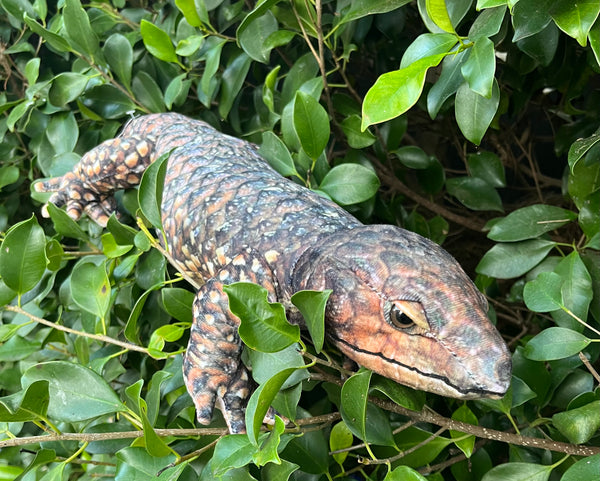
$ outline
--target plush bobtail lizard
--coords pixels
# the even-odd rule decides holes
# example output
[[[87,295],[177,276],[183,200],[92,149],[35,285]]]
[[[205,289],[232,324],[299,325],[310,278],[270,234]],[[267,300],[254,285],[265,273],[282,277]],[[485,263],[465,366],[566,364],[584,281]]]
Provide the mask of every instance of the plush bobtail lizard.
[[[137,185],[145,168],[161,155],[170,151],[163,193],[162,216],[168,250],[182,272],[203,284],[197,293],[193,307],[194,320],[183,366],[185,383],[195,403],[199,423],[210,423],[215,402],[220,406],[231,432],[244,432],[244,407],[250,392],[248,372],[240,359],[241,343],[237,330],[240,320],[230,312],[223,286],[238,281],[252,281],[268,289],[270,302],[279,301],[288,307],[291,295],[301,289],[333,289],[326,308],[326,331],[329,339],[347,356],[361,365],[407,386],[457,398],[501,397],[507,390],[511,374],[511,358],[504,341],[487,317],[487,302],[456,261],[438,245],[416,234],[397,227],[380,225],[366,226],[332,202],[280,176],[259,156],[256,145],[222,134],[205,123],[172,113],[142,116],[129,122],[119,137],[107,141],[84,155],[73,171],[63,176],[35,184],[38,191],[54,191],[49,201],[64,208],[76,220],[84,213],[103,226],[115,208],[114,191]]]

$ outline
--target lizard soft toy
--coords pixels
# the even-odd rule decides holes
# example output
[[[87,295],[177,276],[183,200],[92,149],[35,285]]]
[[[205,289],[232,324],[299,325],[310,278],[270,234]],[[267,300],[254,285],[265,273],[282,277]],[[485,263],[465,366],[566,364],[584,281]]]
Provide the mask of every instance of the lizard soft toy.
[[[217,400],[232,433],[244,432],[244,404],[250,393],[247,370],[240,360],[241,344],[237,330],[239,321],[229,310],[223,286],[238,281],[252,281],[267,288],[271,302],[278,301],[286,305],[295,291],[333,289],[326,308],[326,331],[329,339],[348,357],[367,368],[403,384],[442,395],[464,399],[502,396],[510,385],[511,356],[500,335],[487,318],[487,302],[455,260],[439,246],[414,233],[390,225],[364,225],[334,203],[280,176],[261,157],[253,144],[221,134],[207,124],[173,113],[142,116],[129,122],[119,137],[105,142],[88,152],[68,175],[35,184],[38,191],[54,192],[49,201],[65,209],[76,220],[84,213],[103,226],[115,208],[114,191],[137,185],[145,168],[159,156],[170,151],[162,201],[162,219],[169,250],[180,270],[204,283],[196,295],[189,345],[184,360],[184,379],[195,404],[199,423],[209,424]]]

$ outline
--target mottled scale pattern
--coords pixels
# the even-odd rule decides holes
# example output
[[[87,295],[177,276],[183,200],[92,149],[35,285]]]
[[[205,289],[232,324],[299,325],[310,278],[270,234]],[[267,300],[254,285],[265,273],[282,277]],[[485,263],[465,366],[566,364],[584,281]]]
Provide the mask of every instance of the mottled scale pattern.
[[[262,158],[253,144],[220,133],[207,124],[173,113],[142,116],[129,122],[119,137],[109,140],[87,153],[70,174],[36,184],[37,191],[54,191],[49,201],[64,208],[76,220],[84,213],[103,226],[115,208],[114,191],[137,185],[146,166],[163,154],[170,153],[163,192],[162,217],[167,246],[179,269],[202,285],[195,298],[190,341],[184,360],[184,380],[196,406],[198,422],[211,423],[214,404],[220,407],[231,432],[244,432],[244,405],[252,389],[251,379],[240,358],[241,344],[237,331],[239,320],[230,312],[223,286],[238,281],[254,282],[267,288],[270,299],[290,307],[290,296],[299,289],[333,289],[325,314],[328,338],[348,357],[383,375],[410,386],[457,398],[499,397],[508,389],[511,368],[510,355],[500,335],[487,319],[487,303],[455,260],[439,246],[416,234],[391,226],[365,226],[332,202],[277,174]],[[400,314],[410,322],[399,324],[393,320]],[[297,321],[297,312],[288,312]]]

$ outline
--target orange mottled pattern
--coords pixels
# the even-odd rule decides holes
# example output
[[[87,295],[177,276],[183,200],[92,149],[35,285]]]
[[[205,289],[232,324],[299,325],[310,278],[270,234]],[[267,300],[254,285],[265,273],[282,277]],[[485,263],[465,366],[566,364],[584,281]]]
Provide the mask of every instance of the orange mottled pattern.
[[[393,226],[365,226],[339,206],[281,176],[264,161],[253,144],[220,133],[205,123],[172,113],[142,116],[127,123],[119,137],[105,142],[88,152],[68,175],[36,183],[37,191],[54,192],[50,199],[76,220],[84,213],[103,226],[116,208],[115,191],[137,186],[146,167],[161,155],[170,153],[163,192],[162,217],[167,247],[178,269],[201,283],[193,305],[193,322],[183,368],[185,383],[196,407],[198,421],[204,425],[212,422],[214,405],[219,406],[231,432],[244,432],[244,405],[252,389],[252,380],[240,357],[239,320],[230,312],[223,286],[238,281],[254,282],[267,288],[270,300],[289,306],[291,294],[302,289],[332,289],[326,309],[326,330],[329,340],[352,360],[389,378],[415,388],[462,399],[502,396],[508,388],[511,374],[511,356],[504,342],[487,317],[487,302],[455,260],[439,246],[421,236]],[[287,313],[296,322],[301,321],[296,310]]]

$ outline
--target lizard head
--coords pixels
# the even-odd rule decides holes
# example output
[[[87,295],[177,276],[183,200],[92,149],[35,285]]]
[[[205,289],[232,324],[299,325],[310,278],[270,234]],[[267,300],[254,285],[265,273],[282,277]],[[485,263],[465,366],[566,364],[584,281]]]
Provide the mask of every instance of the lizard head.
[[[502,396],[508,389],[511,376],[511,357],[506,345],[498,332],[487,317],[488,303],[453,257],[436,244],[414,233],[393,226],[364,226],[345,232],[344,238],[334,239],[314,254],[307,289],[332,289],[326,312],[327,334],[344,354],[361,365],[404,385],[446,396],[465,399]]]

